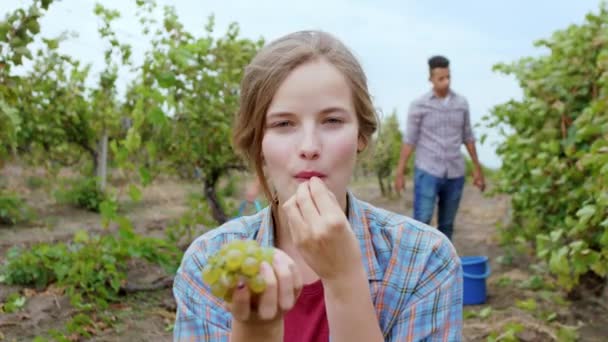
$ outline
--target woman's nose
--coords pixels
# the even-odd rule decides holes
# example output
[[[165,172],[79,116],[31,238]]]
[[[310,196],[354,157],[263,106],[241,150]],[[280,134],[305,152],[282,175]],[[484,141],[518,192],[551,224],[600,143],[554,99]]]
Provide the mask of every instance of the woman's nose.
[[[304,132],[302,140],[300,146],[300,157],[304,159],[313,160],[318,158],[320,153],[320,143],[316,133],[315,133],[314,129],[310,129],[306,132]]]

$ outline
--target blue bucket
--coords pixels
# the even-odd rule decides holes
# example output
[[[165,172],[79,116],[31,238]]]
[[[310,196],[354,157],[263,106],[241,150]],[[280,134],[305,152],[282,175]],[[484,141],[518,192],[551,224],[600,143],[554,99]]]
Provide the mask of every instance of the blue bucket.
[[[463,275],[464,279],[463,286],[464,293],[463,300],[463,305],[475,305],[484,304],[486,301],[486,280],[491,273],[488,257],[484,256],[466,256],[461,257],[461,261],[463,269]]]

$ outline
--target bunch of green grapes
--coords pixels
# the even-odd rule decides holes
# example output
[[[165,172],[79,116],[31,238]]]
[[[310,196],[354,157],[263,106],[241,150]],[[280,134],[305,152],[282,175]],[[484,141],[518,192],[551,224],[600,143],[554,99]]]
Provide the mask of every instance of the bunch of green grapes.
[[[273,259],[274,252],[273,248],[260,246],[256,241],[250,240],[235,240],[223,245],[220,250],[209,258],[207,263],[202,270],[202,280],[209,285],[213,294],[227,302],[231,301],[232,294],[240,279],[243,279],[246,285],[252,293],[258,294],[264,291],[266,284],[260,272],[261,263],[265,261],[271,264]]]

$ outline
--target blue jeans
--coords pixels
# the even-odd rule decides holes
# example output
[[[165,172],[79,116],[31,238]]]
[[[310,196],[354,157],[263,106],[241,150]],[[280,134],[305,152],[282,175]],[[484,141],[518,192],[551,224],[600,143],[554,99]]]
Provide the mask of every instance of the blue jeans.
[[[451,240],[452,238],[454,220],[459,207],[464,185],[464,177],[454,178],[440,178],[430,174],[420,169],[416,168],[414,178],[414,219],[424,223],[429,224],[433,216],[436,202],[438,205],[438,229]]]

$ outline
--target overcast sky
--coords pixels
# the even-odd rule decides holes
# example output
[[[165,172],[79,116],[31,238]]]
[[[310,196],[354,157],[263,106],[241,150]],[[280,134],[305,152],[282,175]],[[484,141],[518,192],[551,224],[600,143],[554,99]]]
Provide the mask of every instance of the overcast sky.
[[[310,28],[326,30],[336,35],[352,48],[360,59],[367,73],[376,106],[387,112],[397,108],[403,126],[409,102],[429,89],[426,60],[433,54],[443,54],[452,61],[453,89],[468,98],[471,107],[473,124],[480,123],[483,116],[495,105],[520,96],[520,91],[514,79],[491,72],[494,63],[513,61],[524,56],[546,53],[531,46],[534,40],[549,37],[553,31],[584,20],[586,14],[599,8],[600,0],[538,0],[486,1],[476,0],[463,1],[351,0],[313,0],[292,2],[275,0],[175,0],[158,0],[159,5],[173,4],[180,19],[192,33],[197,34],[202,31],[208,15],[215,14],[218,33],[223,33],[229,23],[235,21],[239,23],[242,35],[254,39],[261,37],[270,40],[291,31]],[[97,33],[98,22],[93,13],[94,0],[55,0],[42,22],[41,32],[45,36],[54,36],[65,30],[74,31],[80,35],[61,46],[64,51],[99,68],[103,62],[103,48]],[[119,38],[134,46],[134,57],[140,57],[147,45],[140,34],[141,29],[135,17],[135,0],[101,0],[104,6],[121,11],[122,17],[116,25]],[[494,152],[496,139],[489,138],[484,145],[478,146],[481,161],[488,166],[499,167],[500,161]],[[32,0],[0,0],[0,15],[21,6],[29,6]],[[495,133],[477,128],[475,132],[478,137],[484,132]]]

